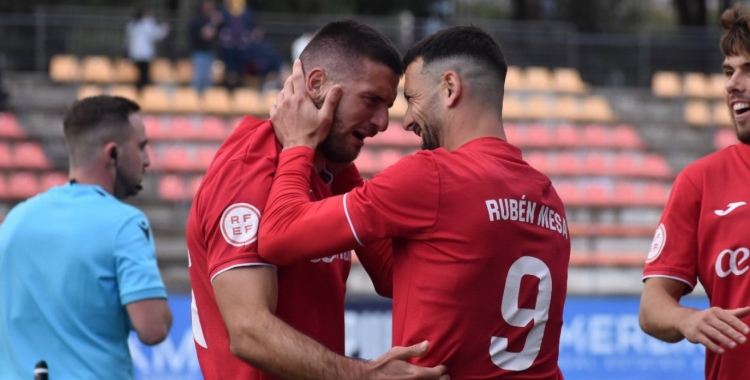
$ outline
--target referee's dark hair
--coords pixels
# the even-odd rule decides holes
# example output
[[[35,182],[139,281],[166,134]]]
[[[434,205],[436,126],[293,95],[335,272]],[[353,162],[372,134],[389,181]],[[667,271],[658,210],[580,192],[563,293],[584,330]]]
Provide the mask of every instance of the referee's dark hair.
[[[322,27],[306,46],[300,56],[303,66],[307,68],[314,67],[323,67],[332,75],[338,75],[355,74],[360,65],[353,63],[361,60],[367,60],[384,65],[392,70],[399,78],[403,73],[403,67],[400,54],[391,41],[380,32],[362,23],[351,20],[344,20],[331,22]]]
[[[131,114],[138,112],[140,108],[138,104],[125,98],[101,95],[82,99],[74,103],[64,116],[63,124],[65,138],[69,148],[71,165],[77,165],[86,164],[104,144],[113,141],[122,144],[133,132],[129,118]]]

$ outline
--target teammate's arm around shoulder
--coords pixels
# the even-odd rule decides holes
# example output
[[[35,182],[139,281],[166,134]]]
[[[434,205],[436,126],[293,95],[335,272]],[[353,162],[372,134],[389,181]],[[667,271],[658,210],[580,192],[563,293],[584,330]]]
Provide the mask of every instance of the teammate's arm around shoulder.
[[[727,310],[715,307],[704,310],[689,308],[680,305],[679,301],[687,285],[680,281],[667,278],[654,277],[646,280],[642,295],[639,316],[639,323],[644,332],[658,339],[668,342],[677,342],[685,338],[692,343],[700,343],[715,353],[722,354],[726,348],[730,349],[746,342],[746,336],[750,331],[747,325],[738,319],[750,314],[750,307]]]
[[[236,268],[223,272],[214,279],[213,286],[217,302],[228,331],[231,351],[233,355],[266,372],[288,379],[402,379],[448,379],[445,367],[423,368],[408,364],[403,359],[422,355],[428,350],[426,345],[394,348],[377,360],[366,362],[337,355],[312,339],[294,329],[275,316],[278,289],[277,285],[276,268],[268,266],[250,266]]]

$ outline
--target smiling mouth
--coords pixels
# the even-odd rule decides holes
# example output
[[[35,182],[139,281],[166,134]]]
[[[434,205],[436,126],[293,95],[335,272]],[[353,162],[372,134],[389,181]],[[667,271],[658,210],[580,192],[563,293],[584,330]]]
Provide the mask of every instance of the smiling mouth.
[[[735,116],[739,116],[744,114],[750,111],[750,103],[744,102],[737,102],[732,105],[732,109]]]
[[[415,125],[414,129],[414,133],[418,136],[421,137],[421,133],[422,131],[420,126],[419,125]]]
[[[356,132],[353,132],[354,137],[361,141],[365,141],[364,140],[367,136],[359,132],[355,131]]]

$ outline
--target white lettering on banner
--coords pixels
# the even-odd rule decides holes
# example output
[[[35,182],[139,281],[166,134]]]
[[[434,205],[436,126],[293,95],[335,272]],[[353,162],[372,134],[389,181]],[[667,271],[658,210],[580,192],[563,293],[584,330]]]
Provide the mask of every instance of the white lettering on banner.
[[[567,240],[568,236],[567,221],[561,215],[545,205],[540,206],[538,215],[536,214],[537,202],[530,201],[526,199],[525,195],[522,195],[521,199],[504,198],[484,200],[490,222],[499,221],[511,221],[528,223],[543,227],[562,234]]]
[[[170,335],[164,342],[150,348],[151,353],[150,358],[142,349],[149,349],[139,344],[137,337],[133,334],[129,337],[128,341],[131,354],[135,368],[143,375],[141,378],[161,378],[156,375],[190,373],[194,373],[199,371],[199,367],[191,330],[186,328],[179,343],[176,347]]]
[[[715,268],[717,275],[723,278],[728,276],[729,274],[733,274],[739,276],[747,272],[749,268],[747,265],[743,265],[750,255],[750,250],[744,247],[735,250],[727,249],[722,251],[717,257],[715,264]],[[727,254],[729,257],[726,271],[723,263],[724,259]]]
[[[316,263],[321,261],[325,263],[331,263],[335,260],[338,259],[346,261],[351,261],[351,251],[347,251],[349,252],[345,252],[330,256],[318,259],[314,259],[310,260],[312,263]]]

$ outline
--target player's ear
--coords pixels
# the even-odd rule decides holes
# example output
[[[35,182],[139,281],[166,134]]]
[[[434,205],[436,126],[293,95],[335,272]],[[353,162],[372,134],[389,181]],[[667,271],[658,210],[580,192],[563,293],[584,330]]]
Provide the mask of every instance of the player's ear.
[[[441,98],[445,106],[450,108],[456,105],[458,100],[461,95],[462,91],[462,86],[461,80],[457,73],[453,71],[446,71],[443,75],[441,79]]]
[[[317,67],[310,70],[305,80],[306,88],[307,93],[313,101],[317,102],[323,99],[328,89],[326,85],[327,79],[328,79],[324,69]]]
[[[108,160],[113,160],[111,161],[117,160],[118,156],[118,152],[117,145],[115,142],[109,142],[103,147],[102,151],[105,156]]]

